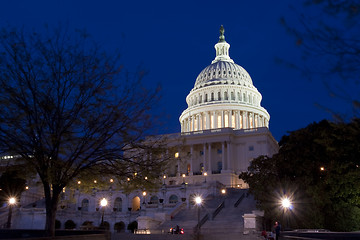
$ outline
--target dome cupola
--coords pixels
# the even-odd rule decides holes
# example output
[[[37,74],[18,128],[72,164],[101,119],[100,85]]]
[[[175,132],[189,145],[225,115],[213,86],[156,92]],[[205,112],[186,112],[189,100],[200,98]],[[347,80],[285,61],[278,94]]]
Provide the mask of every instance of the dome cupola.
[[[219,42],[215,44],[216,56],[209,66],[202,70],[196,79],[194,87],[187,96],[186,100],[188,107],[181,115],[179,119],[181,124],[181,132],[199,131],[204,130],[228,127],[235,129],[244,129],[262,127],[268,127],[270,117],[268,113],[260,104],[262,99],[261,95],[255,87],[249,74],[244,68],[238,65],[230,58],[229,53],[230,44],[225,41],[224,29],[221,25],[220,30]]]

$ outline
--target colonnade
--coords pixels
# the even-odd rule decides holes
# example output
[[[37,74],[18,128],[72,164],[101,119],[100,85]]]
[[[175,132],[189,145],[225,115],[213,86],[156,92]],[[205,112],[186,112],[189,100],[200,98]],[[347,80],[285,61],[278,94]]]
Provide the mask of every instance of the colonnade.
[[[237,110],[226,110],[222,111],[210,111],[197,114],[188,117],[184,119],[181,123],[181,132],[185,132],[205,130],[211,129],[228,127],[236,129],[245,129],[261,127],[268,127],[268,119],[265,118],[265,116],[250,112]]]
[[[219,171],[217,163],[219,158],[213,158],[217,155],[216,151],[221,151],[221,171],[230,171],[234,170],[234,165],[232,159],[232,145],[230,141],[222,141],[224,142],[210,143],[206,143],[194,145],[189,145],[190,151],[190,155],[188,159],[186,159],[186,169],[183,169],[179,166],[183,165],[180,163],[185,159],[177,158],[177,164],[176,175],[179,176],[185,172],[189,175],[204,174],[205,172],[210,175],[213,172]],[[218,147],[221,143],[221,149]],[[216,144],[216,147],[213,146]],[[180,156],[182,155],[180,152]],[[198,153],[201,152],[201,154]]]

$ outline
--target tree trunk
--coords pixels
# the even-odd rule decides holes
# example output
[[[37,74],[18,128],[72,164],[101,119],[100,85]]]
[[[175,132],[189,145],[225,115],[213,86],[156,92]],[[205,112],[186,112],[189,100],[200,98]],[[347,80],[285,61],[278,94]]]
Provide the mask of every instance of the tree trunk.
[[[55,224],[57,208],[58,203],[61,190],[58,186],[53,186],[52,190],[50,187],[50,184],[44,184],[45,195],[46,213],[46,219],[45,230],[46,236],[50,237],[54,237],[55,235]]]

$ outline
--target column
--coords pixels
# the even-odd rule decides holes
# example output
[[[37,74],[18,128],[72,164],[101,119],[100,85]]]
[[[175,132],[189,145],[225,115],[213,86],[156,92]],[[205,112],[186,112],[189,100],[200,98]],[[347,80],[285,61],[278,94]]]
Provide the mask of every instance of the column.
[[[199,114],[199,130],[203,130],[203,125],[202,118],[202,114]]]
[[[194,116],[191,116],[191,130],[189,131],[194,131],[195,127],[194,129],[194,123],[195,121]]]
[[[180,168],[180,162],[181,164],[180,159],[180,149],[177,149],[178,154],[179,152],[179,157],[177,159],[177,174],[175,175],[180,176],[181,175]]]
[[[242,115],[242,120],[243,124],[241,125],[243,125],[243,129],[246,129],[247,127],[246,121],[247,117],[246,116],[246,112],[243,112]]]
[[[239,111],[235,111],[235,127],[236,129],[240,129],[239,115]]]
[[[203,164],[204,170],[205,172],[207,168],[206,157],[206,143],[204,143],[203,146]]]
[[[192,176],[193,174],[193,145],[191,145],[190,148],[190,170],[189,175]]]
[[[230,141],[228,141],[227,144],[227,170],[231,170],[231,171],[234,169],[231,169],[231,146]]]
[[[224,122],[225,118],[224,117],[224,111],[221,111],[221,127],[224,128],[225,127]]]
[[[214,116],[214,128],[218,128],[218,121],[217,112],[215,111],[213,112]]]
[[[228,124],[229,128],[232,128],[232,110],[229,110],[228,113]]]
[[[226,143],[222,142],[222,170],[227,170],[225,163],[225,144]]]
[[[208,112],[206,112],[206,129],[209,130],[210,128],[210,113]]]
[[[211,159],[211,143],[209,143],[208,146],[208,166],[207,173],[208,175],[212,174],[212,170]]]
[[[252,128],[255,128],[255,115],[256,114],[252,113],[252,119],[251,117],[252,123]]]

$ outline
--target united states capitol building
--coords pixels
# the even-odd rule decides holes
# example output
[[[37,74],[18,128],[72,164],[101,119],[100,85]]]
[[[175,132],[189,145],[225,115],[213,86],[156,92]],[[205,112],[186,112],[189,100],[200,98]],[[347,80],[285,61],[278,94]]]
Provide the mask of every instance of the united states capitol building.
[[[167,135],[167,145],[172,158],[171,166],[162,177],[162,185],[158,192],[148,193],[141,190],[125,193],[115,187],[105,191],[101,190],[85,193],[75,190],[71,193],[72,202],[66,201],[69,196],[65,195],[61,201],[56,217],[62,229],[71,222],[77,230],[85,226],[99,226],[103,220],[111,231],[128,231],[129,224],[137,224],[137,230],[146,232],[165,231],[170,227],[178,225],[184,228],[185,232],[190,232],[198,223],[198,218],[193,200],[195,196],[201,196],[203,200],[200,214],[202,229],[211,229],[214,223],[220,228],[226,229],[230,224],[242,231],[250,227],[256,217],[254,199],[247,195],[248,186],[239,178],[239,174],[247,169],[252,159],[262,155],[273,156],[278,150],[278,144],[269,130],[270,114],[261,106],[262,96],[255,86],[248,72],[241,66],[235,63],[229,54],[230,44],[225,41],[224,28],[220,27],[220,38],[215,45],[215,57],[210,64],[202,70],[196,78],[194,86],[186,97],[187,107],[179,118],[182,132]],[[45,223],[45,210],[43,198],[30,189],[24,193],[21,201],[26,201],[31,204],[23,204],[14,212],[12,226],[14,228],[44,229]],[[107,203],[103,208],[100,204],[102,199],[106,199]],[[0,222],[5,217],[0,217]]]

